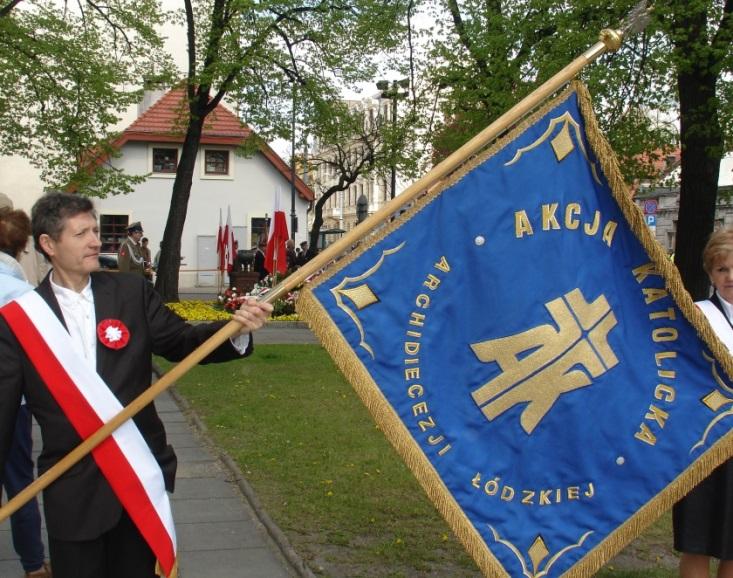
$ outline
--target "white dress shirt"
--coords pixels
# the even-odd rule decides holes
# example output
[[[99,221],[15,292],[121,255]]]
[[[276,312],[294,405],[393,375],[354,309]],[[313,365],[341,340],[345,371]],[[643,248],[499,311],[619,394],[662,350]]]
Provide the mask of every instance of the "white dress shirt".
[[[57,285],[54,281],[54,276],[52,271],[50,279],[52,289],[61,309],[67,328],[72,339],[74,350],[85,359],[96,372],[96,319],[93,294],[91,288],[91,278],[81,292],[77,293],[76,291]]]
[[[61,309],[67,327],[72,340],[75,351],[90,364],[96,372],[96,347],[97,343],[96,326],[96,318],[94,304],[94,297],[91,287],[91,279],[80,293],[58,285],[54,281],[52,272],[50,278],[51,286]],[[238,353],[243,354],[249,345],[251,334],[247,333],[229,339],[231,343]]]

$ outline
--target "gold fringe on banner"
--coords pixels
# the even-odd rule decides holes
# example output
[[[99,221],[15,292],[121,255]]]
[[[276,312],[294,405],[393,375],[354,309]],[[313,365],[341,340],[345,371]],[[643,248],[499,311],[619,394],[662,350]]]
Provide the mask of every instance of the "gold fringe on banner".
[[[301,292],[297,305],[298,313],[309,325],[358,395],[388,439],[422,486],[424,490],[485,576],[507,576],[479,533],[468,519],[422,451],[343,335],[313,294],[313,290],[405,223],[442,193],[517,138],[551,110],[576,92],[585,123],[587,139],[600,163],[616,201],[634,233],[665,280],[666,286],[683,313],[722,365],[729,376],[733,376],[733,360],[728,353],[686,291],[676,268],[650,233],[640,210],[634,203],[623,180],[615,155],[600,131],[593,112],[589,93],[582,83],[574,81],[554,98],[546,102],[514,127],[508,135],[498,140],[464,164],[417,200],[402,215],[364,239],[351,253],[331,265],[310,285]],[[733,435],[733,431],[708,449],[699,460],[684,472],[660,494],[651,500],[565,574],[562,578],[579,578],[590,576],[703,479],[729,455]]]
[[[623,180],[616,156],[600,130],[592,108],[591,96],[583,83],[574,80],[570,87],[577,92],[581,112],[585,121],[587,139],[600,163],[616,201],[635,235],[664,279],[666,287],[683,314],[715,356],[729,377],[733,377],[733,359],[685,288],[678,270],[649,230],[640,209],[633,201]],[[612,557],[691,490],[732,454],[733,431],[721,438],[712,446],[691,466],[681,474],[666,488],[611,534],[570,571],[566,573],[567,578],[581,578],[592,574],[602,567],[603,563]]]

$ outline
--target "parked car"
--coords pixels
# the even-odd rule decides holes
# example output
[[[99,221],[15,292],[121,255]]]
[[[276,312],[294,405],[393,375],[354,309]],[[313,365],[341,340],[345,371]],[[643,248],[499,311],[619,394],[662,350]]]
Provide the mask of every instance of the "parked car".
[[[100,254],[99,257],[100,268],[103,270],[118,270],[118,261],[117,254]]]

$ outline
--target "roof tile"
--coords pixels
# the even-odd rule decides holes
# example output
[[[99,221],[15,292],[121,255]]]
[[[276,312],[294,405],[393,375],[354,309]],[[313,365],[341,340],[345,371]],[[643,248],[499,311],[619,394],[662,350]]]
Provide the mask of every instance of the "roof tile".
[[[151,106],[128,127],[112,145],[118,149],[128,142],[170,142],[183,143],[186,130],[186,94],[184,88],[175,88],[170,90]],[[213,144],[239,146],[253,133],[233,112],[220,103],[205,119],[202,137],[200,144]],[[260,151],[264,156],[285,179],[291,179],[290,167],[267,143],[260,143]],[[315,195],[310,187],[296,175],[295,184],[300,197],[308,201],[314,200]]]
[[[183,88],[176,88],[170,90],[132,123],[123,133],[122,141],[139,140],[149,140],[151,135],[165,136],[167,141],[180,139],[182,143],[185,135],[185,120],[187,111],[185,104],[185,92]],[[238,119],[235,114],[223,105],[219,104],[212,113],[208,115],[204,124],[202,139],[204,145],[211,138],[232,140],[231,144],[239,144],[251,135],[251,130]]]

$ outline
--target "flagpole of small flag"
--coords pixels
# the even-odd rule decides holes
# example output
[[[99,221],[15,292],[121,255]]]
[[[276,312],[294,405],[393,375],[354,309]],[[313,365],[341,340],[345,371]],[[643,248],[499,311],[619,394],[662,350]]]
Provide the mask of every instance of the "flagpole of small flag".
[[[217,265],[217,293],[221,294],[224,286],[224,251],[225,253],[224,244],[224,234],[222,218],[222,209],[219,207],[219,223],[216,243]]]
[[[436,185],[505,132],[549,97],[568,83],[585,67],[607,52],[617,52],[625,39],[641,31],[647,24],[651,10],[643,0],[630,13],[618,29],[604,29],[600,34],[600,40],[452,154],[372,215],[290,275],[259,300],[266,302],[273,302],[301,284],[365,237],[378,226],[386,222],[403,207]],[[93,434],[8,502],[0,510],[0,521],[6,519],[90,452],[125,422],[133,417],[225,341],[238,332],[241,326],[235,321],[230,321]]]

